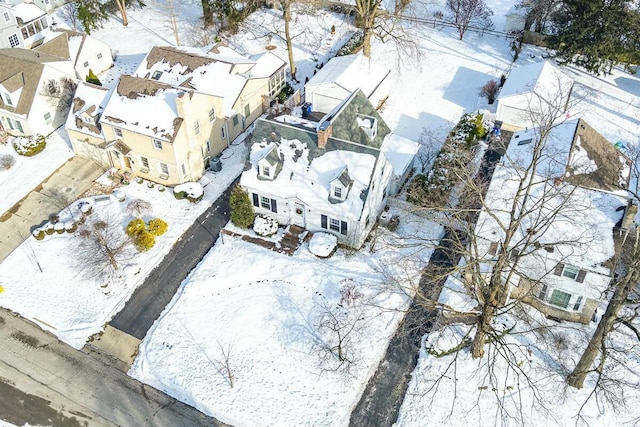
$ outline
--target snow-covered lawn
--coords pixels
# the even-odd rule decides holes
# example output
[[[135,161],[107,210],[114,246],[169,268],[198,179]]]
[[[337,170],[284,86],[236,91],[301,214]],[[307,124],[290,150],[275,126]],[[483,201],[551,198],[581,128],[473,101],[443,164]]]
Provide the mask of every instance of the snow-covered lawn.
[[[0,170],[0,186],[1,190],[0,205],[0,216],[23,198],[73,156],[66,132],[60,129],[47,138],[45,150],[32,157],[27,157],[16,154],[10,139],[6,144],[0,144],[0,156],[12,155],[16,162],[9,170]]]
[[[185,281],[171,303],[142,342],[139,354],[130,372],[133,376],[225,422],[238,426],[259,426],[345,425],[368,379],[375,369],[400,318],[400,312],[393,310],[407,306],[407,299],[399,286],[408,287],[416,283],[422,267],[432,251],[425,247],[417,249],[411,245],[421,238],[427,240],[438,239],[442,232],[441,227],[406,213],[395,235],[381,229],[372,254],[368,249],[353,253],[340,250],[330,259],[320,259],[311,254],[305,244],[291,258],[227,236],[217,244]],[[334,357],[324,365],[319,342],[335,342],[336,335],[318,327],[325,305],[336,311],[341,298],[341,290],[351,286],[357,302],[343,305],[350,320],[344,320],[343,334],[353,319],[360,319],[343,350],[356,361],[348,373],[331,370],[337,362]],[[229,361],[234,380],[231,388],[222,349],[230,349]]]
[[[221,172],[206,175],[202,182],[206,184],[204,199],[197,204],[175,199],[170,188],[163,192],[135,182],[118,188],[127,195],[124,202],[119,202],[112,196],[110,202],[95,203],[90,219],[95,217],[114,218],[124,228],[133,217],[125,209],[130,201],[139,199],[151,203],[151,209],[144,219],[161,218],[169,224],[168,232],[156,239],[156,244],[149,252],[137,253],[122,266],[120,276],[114,279],[105,287],[104,279],[89,265],[79,265],[77,254],[80,250],[78,233],[53,234],[40,241],[30,237],[0,265],[0,283],[5,290],[0,295],[0,305],[17,312],[37,323],[74,347],[81,348],[89,336],[100,331],[113,315],[119,311],[135,289],[199,215],[217,198],[242,171],[246,154],[245,145],[232,146],[223,153],[223,168]]]

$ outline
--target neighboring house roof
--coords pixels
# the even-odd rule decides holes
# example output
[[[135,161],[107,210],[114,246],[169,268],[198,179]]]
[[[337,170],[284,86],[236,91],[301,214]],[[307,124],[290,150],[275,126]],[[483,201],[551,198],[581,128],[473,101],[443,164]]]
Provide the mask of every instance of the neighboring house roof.
[[[355,54],[331,58],[305,85],[305,89],[322,85],[335,85],[350,92],[360,89],[364,92],[367,97],[370,96],[391,71],[389,69],[373,61],[361,54]]]
[[[499,94],[498,100],[512,96],[525,94],[534,92],[539,96],[546,100],[554,100],[560,95],[567,97],[573,85],[573,80],[548,61],[544,61],[519,67],[511,70]]]
[[[613,228],[621,220],[628,199],[624,190],[614,191],[618,185],[610,180],[628,182],[629,166],[626,158],[601,136],[594,137],[596,132],[581,120],[571,120],[555,127],[546,139],[525,207],[532,212],[525,217],[512,243],[524,241],[532,227],[540,226],[541,214],[550,213],[564,204],[565,206],[535,239],[540,245],[553,244],[553,251],[544,253],[545,257],[564,262],[579,268],[608,274],[610,270],[602,265],[615,255]],[[503,241],[505,231],[497,221],[501,221],[503,226],[509,223],[509,216],[523,171],[531,164],[537,130],[530,129],[517,132],[513,136],[502,161],[497,165],[485,198],[485,203],[491,210],[491,214],[484,210],[480,213],[476,228],[476,235],[491,241]]]
[[[413,161],[420,148],[420,144],[396,134],[389,134],[381,148],[381,149],[385,156],[391,164],[393,168],[394,175],[402,176],[409,166],[413,164]]]
[[[287,64],[284,61],[269,51],[266,51],[258,54],[250,56],[250,60],[255,61],[255,66],[252,67],[250,71],[253,77],[263,77],[267,78],[270,77]]]
[[[251,73],[257,62],[239,55],[235,56],[225,50],[225,54],[207,53],[194,48],[156,47],[152,49],[136,71],[135,75],[149,79],[155,79],[168,84],[192,89],[198,92],[216,96],[223,98],[226,115],[230,116],[234,114],[233,107],[249,79],[270,77],[261,74],[271,67],[272,57],[263,57],[261,64],[258,68],[260,75],[255,76]],[[235,67],[239,64],[247,64],[251,67],[249,72],[239,73]]]
[[[152,137],[161,138],[172,141],[178,131],[183,119],[179,117],[176,103],[178,98],[182,96],[190,96],[191,91],[175,87],[156,81],[126,75],[122,75],[115,91],[111,96],[102,115],[101,122],[110,124],[114,126]]]
[[[85,82],[79,82],[74,97],[68,118],[66,124],[67,129],[90,134],[96,136],[102,136],[101,126],[99,120],[109,99],[110,90],[104,87],[95,85]]]
[[[6,48],[0,50],[0,84],[8,84],[7,89],[12,88],[17,89],[21,87],[22,91],[19,99],[17,105],[11,106],[5,104],[3,99],[0,96],[0,109],[4,109],[18,114],[27,115],[30,111],[33,100],[38,91],[38,85],[45,65],[49,63],[64,61],[66,59],[44,53],[18,48]]]
[[[75,66],[77,63],[79,55],[83,48],[86,40],[89,36],[87,34],[69,30],[64,29],[60,30],[52,30],[46,34],[43,44],[34,48],[36,50],[69,59],[73,61]]]
[[[21,25],[32,21],[46,15],[44,11],[35,5],[31,3],[21,3],[11,7],[18,21],[18,24]]]

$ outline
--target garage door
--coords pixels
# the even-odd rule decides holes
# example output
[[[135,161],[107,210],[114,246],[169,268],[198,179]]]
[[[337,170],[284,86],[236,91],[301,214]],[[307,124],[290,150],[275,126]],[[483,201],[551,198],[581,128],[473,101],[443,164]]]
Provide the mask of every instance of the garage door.
[[[532,127],[532,123],[528,116],[528,111],[508,106],[502,106],[498,120],[501,120],[505,124],[511,125],[523,128]]]

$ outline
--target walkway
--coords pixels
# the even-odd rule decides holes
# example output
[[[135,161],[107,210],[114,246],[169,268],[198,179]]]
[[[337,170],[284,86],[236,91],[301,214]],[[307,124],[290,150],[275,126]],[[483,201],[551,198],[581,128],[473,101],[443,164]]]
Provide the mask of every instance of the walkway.
[[[4,261],[10,253],[23,243],[30,235],[32,227],[39,225],[50,217],[48,215],[60,212],[64,207],[84,193],[103,172],[93,161],[83,157],[77,156],[70,159],[24,198],[0,217],[0,262]]]
[[[279,241],[268,240],[260,237],[236,233],[226,229],[222,230],[222,234],[235,237],[273,251],[286,254],[292,256],[304,241],[308,241],[311,237],[312,233],[299,226],[293,225],[289,225],[282,236]]]

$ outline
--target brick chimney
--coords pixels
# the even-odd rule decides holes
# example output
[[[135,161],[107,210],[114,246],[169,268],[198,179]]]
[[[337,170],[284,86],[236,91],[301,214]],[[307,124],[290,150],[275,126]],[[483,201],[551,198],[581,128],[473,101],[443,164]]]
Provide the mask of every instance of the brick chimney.
[[[322,149],[326,148],[327,141],[332,135],[332,124],[328,121],[324,121],[319,125],[317,130],[318,142],[318,147]]]

